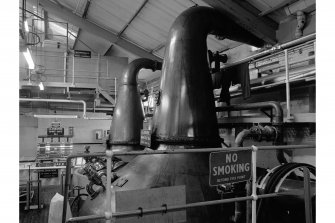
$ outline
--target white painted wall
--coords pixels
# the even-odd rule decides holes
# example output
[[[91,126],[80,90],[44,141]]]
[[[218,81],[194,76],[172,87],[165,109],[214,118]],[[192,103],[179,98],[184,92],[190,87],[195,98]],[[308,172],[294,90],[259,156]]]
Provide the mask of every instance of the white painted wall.
[[[47,129],[55,119],[40,119],[24,116],[20,116],[20,137],[19,135],[20,145],[19,149],[20,153],[20,159],[32,158],[36,157],[37,146],[41,139],[36,138],[40,135],[46,135]],[[64,127],[65,134],[68,134],[68,127],[74,127],[74,136],[72,139],[72,143],[83,143],[83,145],[74,145],[74,152],[83,151],[84,143],[100,143],[105,140],[95,140],[95,131],[100,129],[103,130],[109,130],[111,125],[111,120],[96,120],[74,119],[56,119],[61,122],[61,126]],[[97,145],[90,145],[92,152],[102,151],[105,149],[104,145],[95,144]],[[66,139],[61,139],[61,141],[66,141]],[[50,139],[46,139],[46,141],[50,141]]]
[[[37,118],[20,116],[19,123],[19,151],[20,159],[22,159],[30,157],[35,157],[36,155],[37,136],[38,128],[38,123]]]

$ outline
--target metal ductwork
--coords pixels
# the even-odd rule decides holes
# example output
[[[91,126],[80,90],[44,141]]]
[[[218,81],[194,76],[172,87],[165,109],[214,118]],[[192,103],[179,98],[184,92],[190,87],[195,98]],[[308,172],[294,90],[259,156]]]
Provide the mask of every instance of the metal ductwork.
[[[261,47],[264,42],[242,28],[213,8],[205,7],[192,7],[185,11],[177,17],[170,30],[164,59],[160,89],[157,101],[157,107],[153,119],[153,149],[161,150],[174,149],[183,149],[205,147],[219,147],[221,140],[219,136],[211,79],[207,58],[207,50],[206,39],[208,34],[212,34]],[[221,198],[215,187],[209,187],[209,170],[208,163],[209,153],[186,153],[184,154],[159,154],[147,156],[139,155],[117,172],[119,178],[112,183],[112,190],[131,190],[172,186],[179,185],[186,185],[186,203],[217,199]],[[187,222],[229,222],[229,218],[234,212],[234,207],[228,203],[214,206],[192,208],[187,210]],[[86,200],[81,210],[81,215],[93,214],[98,215],[104,214],[105,194],[101,194],[93,200]],[[124,123],[122,122],[121,128],[116,129],[120,135],[128,134],[123,127]],[[115,119],[117,114],[116,108]]]
[[[118,99],[114,111],[112,124],[110,130],[110,143],[114,151],[130,151],[135,150],[140,148],[140,132],[143,127],[144,113],[142,105],[138,88],[137,77],[138,74],[141,69],[150,69],[154,71],[161,69],[162,65],[161,63],[150,59],[143,58],[139,58],[129,63],[123,74],[120,84],[118,92]]]

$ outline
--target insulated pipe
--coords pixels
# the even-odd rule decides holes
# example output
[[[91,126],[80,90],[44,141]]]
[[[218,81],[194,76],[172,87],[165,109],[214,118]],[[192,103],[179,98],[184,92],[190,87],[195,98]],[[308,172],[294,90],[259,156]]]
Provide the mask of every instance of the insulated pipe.
[[[110,130],[110,142],[113,146],[113,151],[130,151],[135,149],[139,146],[140,140],[140,132],[143,126],[144,113],[142,108],[140,96],[139,91],[137,85],[137,76],[140,70],[144,68],[154,70],[152,71],[160,70],[162,65],[161,63],[150,59],[143,58],[139,58],[134,60],[128,65],[123,74],[120,84],[118,92],[118,99],[114,109],[113,118],[112,124]]]
[[[46,102],[69,103],[79,103],[83,105],[83,113],[82,117],[85,118],[86,118],[86,102],[82,100],[71,100],[55,99],[50,99],[34,98],[19,98],[20,101],[24,101],[37,102]]]
[[[189,8],[177,17],[170,30],[164,58],[158,104],[153,120],[153,130],[155,139],[158,143],[163,142],[167,144],[187,144],[203,146],[215,146],[220,145],[220,140],[215,112],[211,79],[207,58],[207,47],[206,40],[209,33],[237,41],[261,47],[263,46],[264,42],[239,26],[233,21],[213,8],[197,6]]]
[[[259,102],[255,103],[243,104],[234,105],[223,107],[216,107],[216,110],[217,112],[222,111],[237,111],[253,109],[270,108],[274,109],[274,113],[272,122],[274,123],[272,124],[282,124],[283,122],[283,111],[281,106],[280,103],[273,101],[268,101],[264,102]]]

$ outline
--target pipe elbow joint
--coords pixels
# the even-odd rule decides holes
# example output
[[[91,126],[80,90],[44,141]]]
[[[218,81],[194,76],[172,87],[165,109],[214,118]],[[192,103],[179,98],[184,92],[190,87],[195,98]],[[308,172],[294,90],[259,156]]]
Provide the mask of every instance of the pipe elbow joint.
[[[137,85],[137,76],[140,70],[143,69],[150,69],[154,71],[159,70],[162,68],[162,63],[157,61],[146,58],[138,58],[129,63],[125,71],[123,76],[122,83],[125,85]]]
[[[154,61],[155,63],[153,67],[152,68],[151,67],[152,71],[161,70],[162,68],[162,62],[156,61]]]

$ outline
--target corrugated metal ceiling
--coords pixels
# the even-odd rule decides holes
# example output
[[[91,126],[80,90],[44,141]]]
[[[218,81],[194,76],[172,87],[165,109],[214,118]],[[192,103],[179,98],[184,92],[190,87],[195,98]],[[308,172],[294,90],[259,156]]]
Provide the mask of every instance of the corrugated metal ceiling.
[[[115,0],[100,0],[98,1],[92,1],[88,12],[87,19],[111,31],[116,34],[120,32],[123,27],[125,26],[135,13],[142,3],[142,0],[121,0],[123,1]]]
[[[123,0],[59,0],[54,2],[58,4],[58,2],[64,6],[70,9],[79,16],[82,16],[89,1],[90,3],[86,18],[90,21],[117,35],[122,31],[121,37],[162,58],[163,58],[165,49],[164,45],[167,40],[169,30],[172,24],[178,15],[188,8],[197,4],[203,6],[209,6],[201,0]],[[210,35],[207,40],[208,49],[212,51],[222,51],[241,45],[236,41],[226,40],[221,41]],[[277,5],[285,0],[246,0],[261,12]],[[271,14],[271,17],[278,22],[283,12],[279,11]],[[97,45],[89,42],[98,40],[95,38],[85,38],[86,45]],[[78,31],[78,27],[70,25],[71,32],[76,34]],[[143,3],[147,3],[146,4],[133,20],[134,16],[141,7]],[[106,46],[106,49],[99,49],[96,51],[103,52],[108,50],[107,44],[102,44]],[[31,2],[37,2],[37,0],[27,0]],[[58,22],[63,20],[57,18]],[[71,44],[74,41],[70,40]]]
[[[152,0],[147,2],[144,7],[130,24],[122,35],[122,37],[149,51],[153,52],[156,56],[164,57],[164,45],[167,39],[169,30],[176,17],[186,9],[195,5],[195,3],[201,5],[207,5],[201,1],[169,0]],[[92,2],[89,9],[87,18],[97,24],[117,34],[124,28],[144,2],[144,0],[127,0],[123,1],[113,0],[101,0]],[[208,40],[208,48],[213,51],[219,51],[239,45],[239,43],[229,40],[220,41],[209,35]]]
[[[84,12],[86,4],[88,0],[70,0],[72,1],[66,0],[57,0],[59,3],[68,8],[73,9],[73,13],[78,14],[76,15],[82,16]]]

